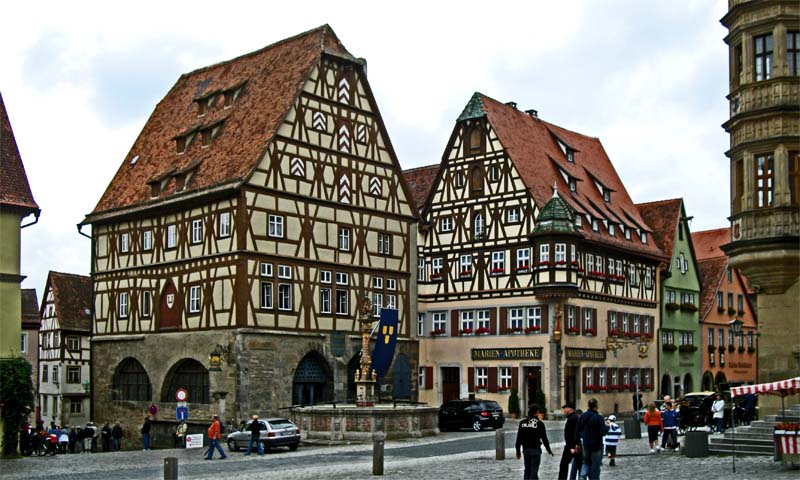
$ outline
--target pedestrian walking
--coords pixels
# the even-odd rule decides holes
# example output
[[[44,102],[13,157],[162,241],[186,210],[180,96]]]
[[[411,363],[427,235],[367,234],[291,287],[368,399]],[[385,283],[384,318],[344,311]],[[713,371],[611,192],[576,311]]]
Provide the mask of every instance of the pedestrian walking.
[[[151,423],[149,417],[145,415],[144,422],[141,428],[143,451],[147,451],[150,450],[150,443]]]
[[[58,449],[58,453],[63,454],[68,453],[69,443],[69,428],[66,426],[60,430],[59,436]]]
[[[158,408],[154,402],[153,401],[148,409],[148,411],[153,420],[157,419]]]
[[[83,445],[84,453],[93,453],[96,448],[96,439],[95,441],[96,428],[92,421],[88,422],[83,430]]]
[[[565,443],[559,467],[558,480],[575,480],[578,472],[574,469],[571,476],[569,470],[574,459],[579,457],[575,455],[575,446],[576,444],[575,433],[579,416],[575,410],[575,406],[572,402],[568,402],[562,406],[562,411],[566,418],[564,433],[564,439]]]
[[[524,480],[539,480],[538,473],[542,452],[541,447],[543,444],[549,454],[553,455],[546,432],[545,423],[539,418],[538,413],[539,407],[535,404],[531,404],[529,408],[528,416],[520,422],[515,446],[517,459],[521,459],[521,449],[524,456]]]
[[[599,480],[603,453],[602,437],[608,433],[609,428],[606,424],[602,416],[598,413],[598,401],[594,398],[590,398],[588,405],[588,410],[580,416],[576,430],[576,435],[580,440],[579,450],[583,456],[583,464],[581,468],[580,479]]]
[[[188,427],[184,420],[181,420],[179,424],[176,429],[174,436],[174,448],[184,448],[184,443],[183,441],[187,431]]]
[[[117,421],[112,429],[112,447],[113,451],[121,451],[122,441],[124,437],[124,432],[119,422]]]
[[[106,420],[101,430],[101,436],[102,446],[103,452],[107,452],[111,451],[112,431],[108,420]]]
[[[672,402],[667,402],[665,405],[665,410],[661,413],[663,428],[662,440],[661,445],[661,449],[667,448],[674,449],[679,447],[677,436],[678,425],[679,421],[678,417],[678,413],[673,407]]]
[[[712,405],[713,418],[716,425],[716,434],[723,434],[724,430],[724,413],[725,403],[720,393],[716,393],[716,399]]]
[[[259,455],[263,455],[264,453],[263,445],[260,439],[260,431],[264,429],[262,424],[259,420],[257,415],[253,415],[252,420],[248,428],[250,432],[250,437],[246,454],[244,455],[249,456],[252,450],[254,443],[256,444]]]
[[[220,421],[218,415],[212,415],[212,422],[207,432],[210,444],[205,460],[212,460],[215,447],[219,451],[221,460],[227,458],[220,444],[221,432]]]
[[[661,448],[658,444],[658,436],[661,431],[663,431],[663,425],[661,413],[656,407],[654,402],[651,401],[648,405],[644,418],[644,422],[647,427],[648,433],[648,439],[651,453],[661,452]]]
[[[617,447],[621,436],[621,430],[616,421],[617,420],[615,415],[611,415],[606,419],[606,424],[609,428],[608,433],[603,438],[603,443],[605,447],[605,453],[609,460],[609,466],[615,466],[615,459],[617,451]]]

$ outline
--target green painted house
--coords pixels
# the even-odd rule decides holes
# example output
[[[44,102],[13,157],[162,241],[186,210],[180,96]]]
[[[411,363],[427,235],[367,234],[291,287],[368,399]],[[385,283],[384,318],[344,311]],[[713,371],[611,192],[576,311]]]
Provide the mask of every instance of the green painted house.
[[[660,313],[661,319],[657,333],[659,396],[669,395],[676,398],[683,394],[699,389],[702,370],[701,334],[698,309],[701,286],[689,224],[691,217],[687,217],[682,198],[638,204],[641,215],[652,229],[654,239],[665,254],[671,258],[670,264],[661,271]]]

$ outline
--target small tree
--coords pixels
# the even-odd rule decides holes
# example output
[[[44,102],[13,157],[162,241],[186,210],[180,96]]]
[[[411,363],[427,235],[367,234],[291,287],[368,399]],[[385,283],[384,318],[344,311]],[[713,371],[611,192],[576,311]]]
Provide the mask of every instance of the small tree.
[[[2,446],[0,448],[4,457],[13,457],[18,456],[19,429],[34,407],[34,391],[31,378],[32,367],[25,359],[19,358],[0,361],[0,411],[2,412],[3,430]]]
[[[511,389],[509,397],[508,412],[513,415],[519,415],[520,411],[519,401],[519,397],[517,389]]]

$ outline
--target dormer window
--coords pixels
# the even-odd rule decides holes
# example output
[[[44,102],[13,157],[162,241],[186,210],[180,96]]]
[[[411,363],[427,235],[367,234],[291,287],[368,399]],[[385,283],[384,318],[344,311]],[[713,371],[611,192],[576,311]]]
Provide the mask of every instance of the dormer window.
[[[484,191],[483,172],[482,168],[478,166],[473,166],[470,172],[470,188],[472,195],[478,196],[483,195]]]
[[[592,219],[592,223],[591,221],[592,226],[592,230],[597,232],[598,230],[599,232],[599,223],[597,219]]]
[[[615,236],[615,227],[613,224],[609,224],[608,227],[608,231],[610,236]]]
[[[227,108],[233,105],[234,101],[235,101],[236,93],[235,91],[227,91],[223,93],[224,101],[224,107]]]
[[[643,244],[647,244],[647,234],[646,232],[642,232],[641,236],[641,240]]]
[[[499,168],[497,165],[493,165],[490,167],[489,174],[489,180],[492,182],[497,182],[499,179]]]
[[[570,177],[568,182],[569,188],[570,191],[575,192],[576,192],[576,181],[574,178]]]
[[[210,144],[213,137],[212,133],[213,133],[211,128],[208,128],[201,131],[201,143],[203,147],[207,146]]]
[[[459,187],[463,187],[465,179],[464,180],[464,175],[461,171],[457,171],[459,172],[456,172],[456,186]]]
[[[628,228],[624,228],[625,239],[630,240],[631,238],[631,230]]]
[[[611,200],[610,195],[611,197],[611,193],[610,190],[606,189],[604,189],[603,194],[603,198],[605,202],[610,202]]]
[[[204,98],[197,101],[198,107],[198,116],[204,116],[206,113],[208,109],[209,102],[209,98]]]
[[[180,136],[175,139],[176,141],[176,152],[179,154],[184,153],[186,149],[187,143],[187,138],[184,136]]]
[[[568,162],[573,163],[574,163],[574,151],[571,149],[567,148],[566,151],[566,157]]]
[[[575,224],[577,227],[581,227],[582,225],[582,218],[580,215],[576,215],[575,218]]]

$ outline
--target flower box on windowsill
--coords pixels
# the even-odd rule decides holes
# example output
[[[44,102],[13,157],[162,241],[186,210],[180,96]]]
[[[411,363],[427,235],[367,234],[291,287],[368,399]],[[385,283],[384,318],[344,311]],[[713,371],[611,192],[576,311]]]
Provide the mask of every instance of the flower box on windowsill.
[[[468,278],[472,276],[472,271],[470,270],[461,270],[463,271],[459,272],[459,277],[462,278]]]
[[[668,352],[674,352],[679,348],[674,344],[670,343],[666,343],[662,345],[662,347],[663,351]]]
[[[473,335],[474,333],[472,329],[470,328],[467,328],[460,330],[460,335],[464,336]]]
[[[681,303],[680,307],[682,311],[693,312],[695,312],[699,309],[692,303]]]
[[[734,345],[730,344],[732,345],[728,345],[728,351],[729,353],[733,353],[735,350],[736,349]]]
[[[720,313],[721,313],[725,311],[725,307],[719,306],[718,305],[717,312]]]
[[[595,391],[595,387],[592,385],[586,385],[585,388],[586,392],[590,392],[591,393]]]
[[[652,384],[645,384],[644,386],[645,390],[649,390],[648,391],[652,390],[653,386]]]
[[[560,268],[565,268],[567,264],[566,260],[560,260],[556,262],[556,266]]]
[[[585,329],[584,331],[584,335],[587,336],[596,336],[597,334],[597,333],[596,329],[592,329]]]
[[[445,335],[446,331],[443,329],[436,329],[431,331],[431,336],[435,337],[437,336],[441,336]]]
[[[613,337],[617,337],[618,336],[618,332],[617,329],[613,329],[609,331],[609,336]]]
[[[542,329],[538,326],[532,326],[524,329],[525,334],[532,334],[539,333],[541,330]]]
[[[486,393],[488,390],[487,386],[482,384],[481,385],[477,385],[475,388],[477,393]]]
[[[597,389],[601,392],[607,392],[609,389],[609,387],[607,386],[601,386]]]
[[[747,353],[753,353],[757,350],[756,349],[755,347],[748,347],[747,351],[749,352]]]
[[[682,353],[692,353],[698,350],[698,349],[699,348],[694,345],[688,344],[684,344],[679,346],[679,351]]]
[[[707,348],[709,353],[714,353],[716,349],[717,348],[713,345],[708,345],[708,347]]]
[[[728,307],[727,312],[730,315],[734,315],[736,314],[736,310],[732,307]]]
[[[516,272],[519,273],[523,273],[528,271],[529,270],[529,266],[528,264],[524,264],[516,267]]]
[[[512,388],[509,386],[499,386],[498,389],[498,393],[503,394],[505,394],[510,393],[510,392]]]
[[[435,273],[430,276],[430,281],[435,282],[441,281],[441,274],[439,273]]]
[[[490,333],[488,328],[484,327],[481,327],[476,330],[475,329],[475,334],[478,335],[487,335]]]
[[[738,353],[743,353],[745,352],[745,348],[744,346],[740,346],[739,348],[738,346]]]
[[[502,268],[493,268],[490,272],[491,275],[495,276],[504,274],[504,269]]]
[[[622,387],[625,391],[626,390],[630,389],[630,384],[623,384]]]
[[[537,265],[540,269],[548,268],[551,265],[549,261],[545,261],[543,262],[538,262]]]
[[[567,327],[566,333],[569,335],[578,335],[578,329],[575,327],[569,327],[568,329]]]
[[[671,302],[669,303],[665,303],[665,309],[671,311],[676,311],[680,309],[681,305],[678,303]]]

